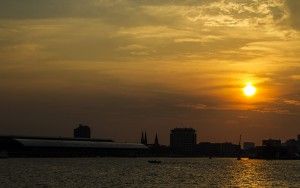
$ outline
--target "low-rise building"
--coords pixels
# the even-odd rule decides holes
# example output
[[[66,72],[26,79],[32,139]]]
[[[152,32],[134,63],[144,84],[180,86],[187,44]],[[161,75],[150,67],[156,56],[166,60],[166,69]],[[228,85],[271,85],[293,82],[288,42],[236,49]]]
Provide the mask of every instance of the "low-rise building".
[[[74,138],[91,138],[91,132],[90,127],[85,125],[79,124],[79,126],[78,127],[74,129]]]
[[[268,140],[263,140],[262,142],[262,146],[273,147],[280,147],[281,145],[281,140],[277,139],[266,139]]]
[[[246,150],[250,150],[255,148],[255,143],[253,142],[244,142],[243,145],[243,149]]]

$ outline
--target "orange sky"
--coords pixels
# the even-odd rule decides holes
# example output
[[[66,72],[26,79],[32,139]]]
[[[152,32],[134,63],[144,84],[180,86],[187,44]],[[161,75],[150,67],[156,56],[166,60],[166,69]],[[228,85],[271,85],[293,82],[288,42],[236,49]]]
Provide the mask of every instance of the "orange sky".
[[[138,141],[142,130],[148,130],[150,139],[158,132],[162,142],[167,144],[169,131],[173,127],[188,126],[198,129],[198,141],[226,141],[237,142],[240,133],[245,140],[260,143],[261,139],[270,137],[286,139],[293,137],[300,133],[300,64],[299,60],[300,44],[300,13],[300,0],[217,0],[187,1],[149,1],[71,0],[27,1],[8,0],[0,2],[0,109],[0,134],[16,134],[58,136],[71,136],[73,128],[80,122],[89,124],[92,128],[94,137],[107,137],[123,141]],[[258,89],[254,97],[246,97],[241,90],[249,81]]]

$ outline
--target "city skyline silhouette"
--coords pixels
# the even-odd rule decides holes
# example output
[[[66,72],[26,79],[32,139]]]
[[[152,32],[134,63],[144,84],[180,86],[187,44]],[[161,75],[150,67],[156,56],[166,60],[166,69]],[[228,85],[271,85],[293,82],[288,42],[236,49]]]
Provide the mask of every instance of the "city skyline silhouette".
[[[246,139],[258,143],[264,138],[276,138],[287,139],[293,137],[299,130],[300,119],[299,44],[299,2],[295,0],[257,2],[253,1],[194,1],[150,2],[120,1],[113,2],[92,0],[86,2],[82,0],[68,1],[68,0],[44,2],[32,0],[28,2],[2,1],[0,8],[1,29],[0,34],[0,104],[0,134],[69,137],[73,135],[69,132],[73,125],[82,122],[92,126],[94,137],[111,137],[121,141],[137,141],[140,130],[147,130],[152,136],[159,131],[162,143],[168,143],[168,131],[182,123],[198,130],[198,140],[215,142],[228,141],[237,142],[240,134]]]

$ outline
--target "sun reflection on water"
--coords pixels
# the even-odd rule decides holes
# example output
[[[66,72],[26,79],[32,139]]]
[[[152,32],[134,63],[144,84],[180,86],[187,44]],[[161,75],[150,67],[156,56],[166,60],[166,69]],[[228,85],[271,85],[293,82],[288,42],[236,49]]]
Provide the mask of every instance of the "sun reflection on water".
[[[233,158],[215,158],[211,159],[205,158],[158,158],[163,162],[159,165],[152,165],[147,162],[150,159],[140,158],[99,158],[79,159],[12,159],[0,161],[0,187],[40,187],[41,183],[46,187],[74,187],[75,183],[79,187],[300,187],[300,161],[275,161],[253,160],[237,160]]]
[[[233,169],[234,176],[233,174],[232,178],[233,177],[231,184],[233,185],[244,186],[256,187],[260,185],[259,181],[260,182],[264,182],[265,180],[265,176],[264,171],[261,170],[263,161],[242,159],[244,160],[239,161],[238,160],[239,164],[235,165]]]

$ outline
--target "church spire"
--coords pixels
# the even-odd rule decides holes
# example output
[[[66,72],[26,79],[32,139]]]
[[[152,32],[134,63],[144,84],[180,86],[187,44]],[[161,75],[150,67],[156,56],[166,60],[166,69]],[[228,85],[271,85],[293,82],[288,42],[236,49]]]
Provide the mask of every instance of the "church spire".
[[[141,142],[143,145],[145,140],[144,137],[144,132],[142,132],[142,134],[140,142]]]
[[[144,144],[147,145],[147,134],[145,130],[144,139]]]
[[[157,146],[159,146],[159,143],[157,133],[156,133],[154,145]]]

